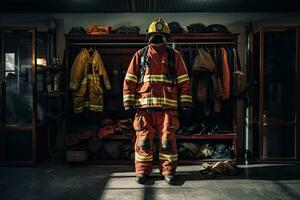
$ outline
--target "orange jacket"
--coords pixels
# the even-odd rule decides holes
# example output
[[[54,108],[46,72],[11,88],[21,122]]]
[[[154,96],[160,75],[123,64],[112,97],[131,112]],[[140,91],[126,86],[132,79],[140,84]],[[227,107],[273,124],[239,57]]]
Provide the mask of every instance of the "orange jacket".
[[[171,80],[166,76],[169,72],[169,68],[167,64],[168,54],[166,45],[150,45],[147,54],[150,60],[149,67],[146,67],[143,82],[138,82],[140,70],[139,62],[140,63],[141,50],[135,53],[128,68],[128,70],[124,81],[123,92],[123,97],[124,107],[132,106],[136,108],[167,108],[176,109],[179,101],[182,107],[191,107],[192,103],[191,88],[190,81],[185,64],[181,55],[178,51],[174,50],[175,61],[176,83],[173,84]]]
[[[223,76],[222,80],[224,93],[223,100],[228,100],[230,96],[230,70],[228,62],[228,58],[226,50],[223,48],[221,48],[222,54],[222,78]]]

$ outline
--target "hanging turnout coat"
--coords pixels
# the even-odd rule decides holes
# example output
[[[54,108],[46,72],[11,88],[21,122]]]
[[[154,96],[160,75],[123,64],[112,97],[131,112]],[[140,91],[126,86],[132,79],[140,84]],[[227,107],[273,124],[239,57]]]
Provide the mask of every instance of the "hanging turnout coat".
[[[77,56],[75,60],[71,69],[70,80],[70,89],[73,90],[73,98],[74,112],[77,113],[84,112],[82,111],[87,110],[97,112],[103,112],[103,94],[104,86],[107,90],[111,89],[110,81],[109,81],[106,70],[103,63],[100,55],[96,48],[91,56],[89,52],[86,48],[83,48]],[[100,79],[102,76],[104,84],[101,88]]]

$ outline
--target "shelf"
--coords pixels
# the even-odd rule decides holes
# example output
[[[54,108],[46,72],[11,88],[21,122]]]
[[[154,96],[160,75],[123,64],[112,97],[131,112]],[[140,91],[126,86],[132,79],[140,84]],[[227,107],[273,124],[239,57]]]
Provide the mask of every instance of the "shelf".
[[[44,116],[48,119],[57,119],[62,118],[67,114],[63,113],[57,113],[53,114],[47,114]]]
[[[39,70],[55,71],[64,71],[65,70],[65,66],[42,66],[38,65],[37,68]]]
[[[65,70],[65,66],[48,66],[43,68],[46,70],[51,71],[64,71]]]
[[[201,160],[178,160],[178,165],[192,165],[206,163],[212,163],[219,162],[223,161],[236,162],[236,159],[205,159]],[[134,161],[132,160],[87,160],[88,165],[89,164],[104,165],[126,165],[130,164],[134,165]],[[153,161],[154,164],[158,164],[158,161]]]
[[[134,135],[129,136],[131,135],[123,135],[119,134],[121,135],[115,135],[108,137],[102,139],[105,140],[132,140],[134,136]]]
[[[236,139],[236,133],[222,133],[224,134],[219,134],[209,135],[201,134],[185,135],[177,135],[177,139],[181,140],[192,139]]]
[[[178,164],[181,165],[192,165],[196,164],[209,163],[220,162],[227,161],[232,162],[236,162],[236,159],[205,159],[201,160],[178,160]]]
[[[134,162],[133,160],[87,160],[88,165],[89,164],[104,165],[125,165],[132,164],[133,166]]]
[[[55,97],[60,97],[65,95],[65,93],[61,92],[56,92],[46,93],[47,92],[43,93],[44,96],[45,94],[45,96],[54,98]]]
[[[224,139],[233,140],[237,137],[235,133],[229,133],[227,134],[222,134],[208,135],[204,135],[196,134],[184,136],[182,135],[177,135],[177,140],[188,140],[193,139],[191,140],[206,139]],[[127,135],[123,135],[119,134],[121,135],[114,135],[110,137],[104,138],[104,140],[130,140],[134,137],[132,136]]]
[[[0,128],[0,132],[5,131],[32,131],[34,127],[30,124],[25,124],[23,125],[8,125],[1,127]],[[39,127],[45,125],[45,123],[37,123],[37,127]]]
[[[116,40],[121,41],[132,41],[145,43],[145,39],[146,35],[142,34],[118,34],[98,35],[91,35],[85,34],[87,35],[64,35],[70,40],[80,40],[81,42],[85,40],[98,41],[108,41],[112,40],[112,41],[116,42]],[[171,34],[171,38],[177,40],[188,40],[192,41],[199,40],[228,40],[236,38],[239,34],[231,33],[185,33],[183,34]]]
[[[0,127],[0,131],[2,132],[3,131],[32,131],[33,129],[32,125],[8,125],[4,127]]]

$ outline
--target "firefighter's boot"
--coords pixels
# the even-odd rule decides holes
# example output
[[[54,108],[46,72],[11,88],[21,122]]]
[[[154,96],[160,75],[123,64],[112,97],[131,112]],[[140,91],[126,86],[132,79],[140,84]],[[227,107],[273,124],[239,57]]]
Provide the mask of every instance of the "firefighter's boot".
[[[136,182],[140,184],[144,184],[147,178],[147,176],[143,174],[137,174],[135,180]]]
[[[165,182],[169,184],[170,185],[175,185],[176,183],[176,176],[174,175],[164,175],[164,178]]]

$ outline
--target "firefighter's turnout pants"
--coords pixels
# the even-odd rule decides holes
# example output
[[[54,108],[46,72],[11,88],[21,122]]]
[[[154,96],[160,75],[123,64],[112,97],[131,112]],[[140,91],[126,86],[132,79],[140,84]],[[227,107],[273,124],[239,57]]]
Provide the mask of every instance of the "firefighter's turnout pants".
[[[135,154],[135,166],[136,174],[141,174],[150,175],[152,170],[153,153],[154,145],[154,138],[157,136],[159,143],[159,168],[162,175],[175,174],[176,171],[178,155],[177,154],[176,135],[176,131],[179,127],[178,114],[176,110],[150,110],[139,109],[135,115],[133,126],[136,131]]]

